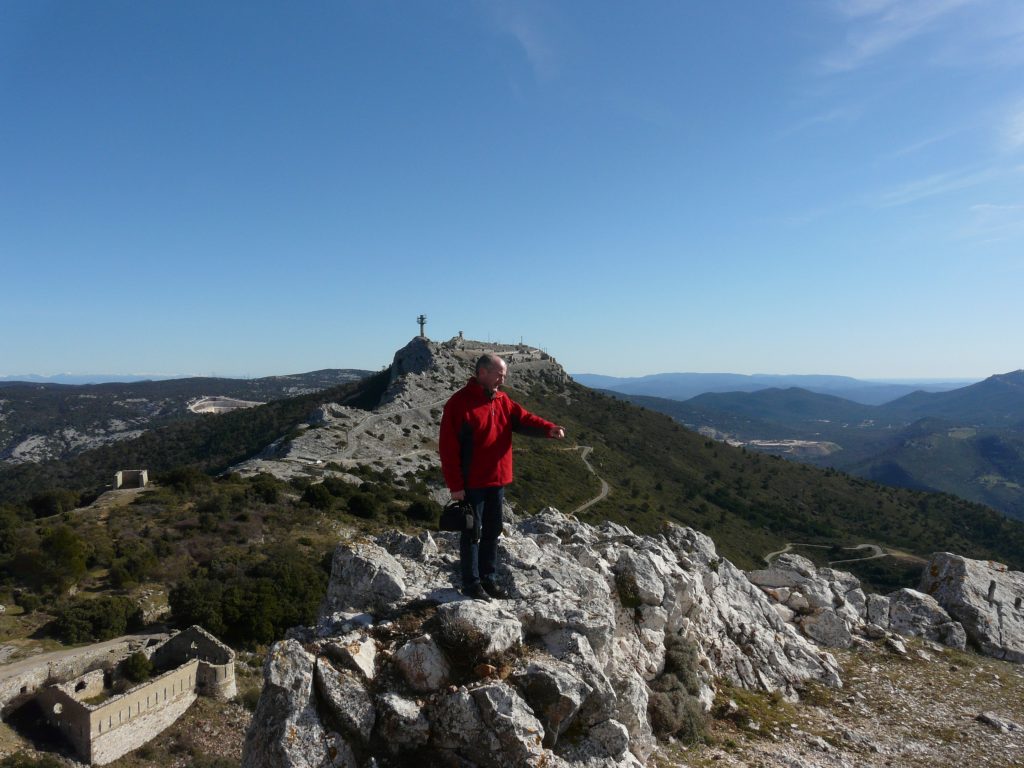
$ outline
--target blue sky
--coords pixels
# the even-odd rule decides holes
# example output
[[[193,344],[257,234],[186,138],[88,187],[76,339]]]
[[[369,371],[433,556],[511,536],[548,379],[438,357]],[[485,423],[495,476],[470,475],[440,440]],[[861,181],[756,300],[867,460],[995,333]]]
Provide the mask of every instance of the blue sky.
[[[845,374],[862,377],[977,377],[1024,367],[1019,336],[1024,320],[1024,8],[1020,0],[748,0],[744,2],[283,2],[0,1],[0,374],[76,372],[259,375],[338,367],[379,368],[417,332],[416,315],[428,314],[428,336],[520,341],[545,348],[570,371],[626,375],[684,371]]]

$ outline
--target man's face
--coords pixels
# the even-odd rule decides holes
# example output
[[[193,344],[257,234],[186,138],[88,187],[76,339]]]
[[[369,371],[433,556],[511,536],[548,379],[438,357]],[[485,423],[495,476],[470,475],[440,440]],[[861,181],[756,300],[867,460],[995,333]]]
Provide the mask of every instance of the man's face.
[[[476,377],[479,384],[486,390],[490,392],[497,391],[499,387],[503,384],[507,371],[507,364],[503,361],[499,359],[498,363],[490,367],[487,366],[481,367]]]

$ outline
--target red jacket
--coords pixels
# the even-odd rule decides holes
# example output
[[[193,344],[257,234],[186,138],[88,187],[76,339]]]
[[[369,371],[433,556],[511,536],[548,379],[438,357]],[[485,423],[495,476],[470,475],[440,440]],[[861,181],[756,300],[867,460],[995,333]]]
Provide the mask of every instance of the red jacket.
[[[512,433],[517,432],[533,436],[547,436],[556,425],[527,411],[500,390],[491,395],[473,378],[452,396],[445,405],[440,427],[439,450],[444,478],[450,491],[457,492],[469,488],[481,488],[508,485],[512,480]]]

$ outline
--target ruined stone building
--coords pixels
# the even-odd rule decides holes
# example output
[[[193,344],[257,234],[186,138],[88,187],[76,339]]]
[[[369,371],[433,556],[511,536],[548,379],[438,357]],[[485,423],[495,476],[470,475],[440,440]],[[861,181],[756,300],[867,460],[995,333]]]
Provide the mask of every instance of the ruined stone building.
[[[176,721],[200,695],[226,699],[235,696],[234,652],[200,627],[193,626],[143,651],[154,665],[155,673],[150,679],[120,693],[112,694],[111,682],[117,675],[117,670],[96,669],[60,684],[49,685],[38,692],[36,698],[48,722],[60,731],[84,761],[97,765],[106,764],[143,745]]]
[[[139,470],[123,470],[116,472],[114,476],[113,487],[114,490],[122,489],[141,488],[147,487],[149,482],[147,469]]]

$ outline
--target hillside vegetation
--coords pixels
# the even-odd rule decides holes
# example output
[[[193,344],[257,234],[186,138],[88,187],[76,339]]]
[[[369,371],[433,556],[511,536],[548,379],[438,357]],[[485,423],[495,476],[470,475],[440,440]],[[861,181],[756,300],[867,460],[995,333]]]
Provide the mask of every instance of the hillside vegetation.
[[[987,507],[943,493],[926,493],[884,486],[828,468],[821,469],[704,438],[665,416],[572,383],[563,391],[537,391],[520,395],[525,405],[566,426],[573,441],[594,446],[592,462],[614,489],[610,496],[586,512],[588,519],[613,519],[640,531],[655,531],[666,519],[692,526],[712,536],[722,553],[746,569],[759,564],[763,555],[793,541],[849,546],[862,543],[880,544],[924,557],[934,551],[952,551],[972,557],[995,558],[1018,568],[1024,565],[1024,526]],[[514,498],[530,487],[533,476],[544,476],[550,486],[557,448],[550,444],[521,440],[517,457],[519,475],[509,494]],[[887,581],[883,574],[860,574],[875,583]],[[562,484],[569,487],[588,478],[584,475]]]
[[[70,505],[47,509],[51,514],[75,506],[74,500],[93,498],[109,481],[115,471],[127,468],[146,468],[157,474],[190,465],[210,473],[220,472],[264,449],[279,438],[287,440],[289,433],[305,420],[315,408],[324,403],[339,402],[358,408],[369,408],[376,404],[389,374],[385,371],[363,380],[296,397],[274,401],[258,407],[216,416],[197,417],[178,421],[150,431],[136,438],[90,450],[65,460],[0,467],[0,503],[25,503],[34,497],[62,490],[75,496]]]
[[[918,392],[881,406],[869,406],[801,389],[772,389],[751,393],[705,394],[683,402],[629,395],[616,395],[667,414],[685,424],[745,444],[754,449],[790,455],[819,466],[835,468],[879,482],[899,487],[946,492],[989,506],[1018,519],[1024,519],[1024,372],[1016,371],[952,391],[932,393]],[[822,446],[822,450],[799,450],[770,441],[811,441]]]
[[[367,409],[377,404],[390,374],[386,371],[360,383],[242,411],[171,425],[118,445],[87,452],[67,462],[15,468],[0,474],[0,567],[2,586],[26,614],[52,621],[43,632],[71,643],[123,631],[169,603],[172,620],[183,625],[197,621],[239,647],[256,646],[280,637],[289,625],[312,621],[325,576],[324,563],[342,528],[433,528],[440,510],[429,494],[441,484],[437,469],[400,474],[370,466],[331,466],[287,483],[267,475],[209,477],[295,433],[314,408],[332,399]],[[597,495],[600,481],[582,463],[577,447],[593,446],[590,462],[612,488],[611,495],[582,514],[588,521],[614,520],[641,532],[655,532],[668,520],[692,526],[712,536],[722,554],[745,568],[757,567],[765,554],[793,542],[821,544],[820,557],[840,559],[840,548],[868,542],[902,550],[908,555],[845,566],[879,589],[916,584],[920,562],[912,558],[938,550],[1001,560],[1018,569],[1024,565],[1024,527],[985,507],[950,496],[887,488],[832,470],[799,465],[704,438],[665,416],[571,383],[539,383],[528,391],[510,393],[532,410],[567,427],[568,441],[516,439],[517,478],[507,497],[527,515],[549,504],[568,512]],[[161,484],[126,507],[69,510],[116,469],[127,466],[148,466]]]

